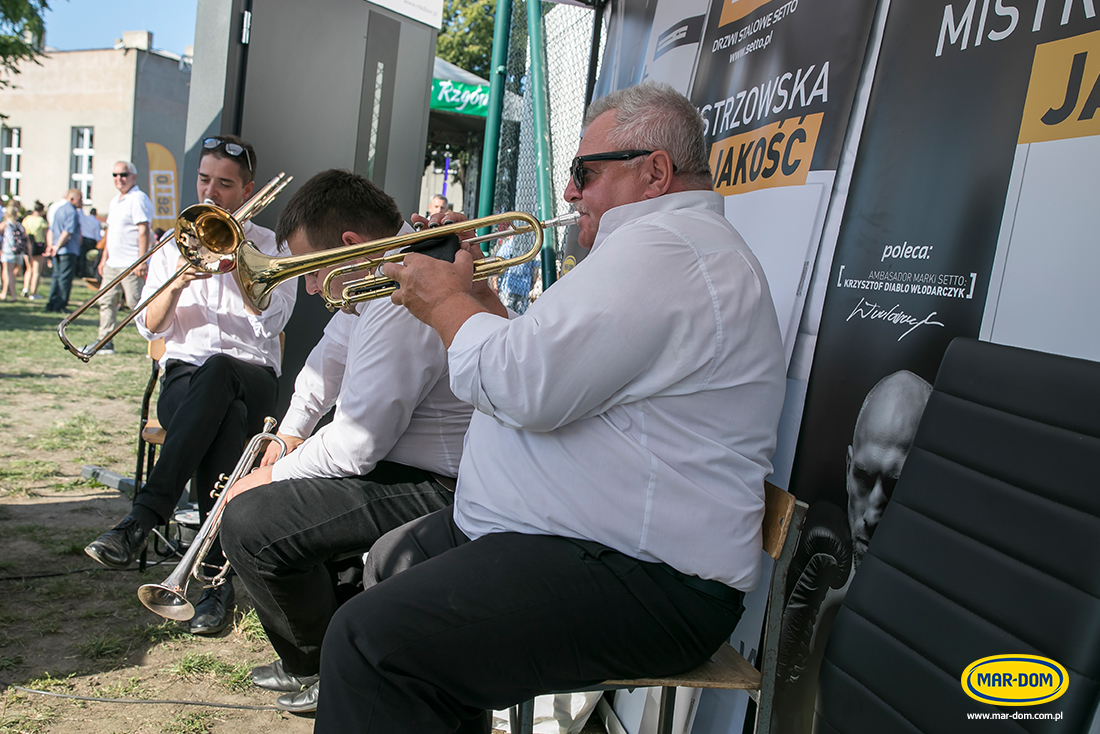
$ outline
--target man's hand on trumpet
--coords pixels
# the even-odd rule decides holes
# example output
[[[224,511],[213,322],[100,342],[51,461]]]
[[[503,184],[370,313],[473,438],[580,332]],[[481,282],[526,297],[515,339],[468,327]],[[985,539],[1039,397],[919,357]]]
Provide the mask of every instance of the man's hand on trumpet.
[[[226,490],[228,494],[227,501],[255,487],[272,483],[272,467],[281,456],[289,454],[304,442],[303,438],[279,432],[275,434],[286,444],[285,454],[278,443],[272,440],[268,441],[266,450],[257,468],[241,478]]]
[[[271,474],[273,465],[269,464],[255,469],[250,473],[241,478],[230,487],[225,490],[228,494],[227,501],[230,501],[239,495],[258,486],[269,484],[272,482]]]
[[[280,457],[281,453],[280,446],[275,441],[270,441],[267,446],[267,449],[260,462],[260,467],[269,466],[275,463]],[[277,436],[284,441],[286,447],[285,454],[289,454],[304,442],[304,438],[278,432]]]
[[[405,257],[402,264],[388,263],[382,267],[382,273],[402,286],[390,296],[392,301],[409,309],[414,316],[437,331],[445,346],[449,347],[457,331],[468,318],[476,313],[488,312],[507,318],[507,311],[485,281],[473,281],[473,262],[483,257],[479,244],[470,245],[466,241],[474,236],[474,230],[460,234],[462,250],[456,253],[454,264],[411,252]],[[416,227],[445,225],[466,221],[466,215],[454,212],[435,213],[429,219],[417,214],[410,216],[410,222]]]

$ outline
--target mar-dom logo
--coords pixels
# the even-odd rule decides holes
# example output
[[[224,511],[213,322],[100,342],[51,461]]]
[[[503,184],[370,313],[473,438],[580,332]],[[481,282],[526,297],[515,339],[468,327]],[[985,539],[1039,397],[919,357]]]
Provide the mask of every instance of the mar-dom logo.
[[[965,693],[976,700],[1000,706],[1026,706],[1040,704],[1055,700],[1064,694],[1068,687],[1068,673],[1062,665],[1048,658],[1031,655],[1016,654],[991,656],[974,661],[962,673],[961,684]]]

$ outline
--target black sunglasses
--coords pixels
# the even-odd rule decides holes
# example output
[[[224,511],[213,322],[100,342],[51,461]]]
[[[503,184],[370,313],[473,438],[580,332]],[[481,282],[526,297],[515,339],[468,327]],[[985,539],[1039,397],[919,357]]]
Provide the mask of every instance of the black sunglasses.
[[[207,150],[215,150],[222,146],[226,153],[234,157],[238,157],[244,154],[248,171],[253,174],[254,172],[250,156],[246,148],[236,143],[225,141],[220,138],[214,137],[210,137],[203,140],[202,147]]]
[[[578,156],[573,159],[570,169],[570,174],[578,192],[583,190],[587,173],[590,172],[584,166],[585,162],[600,161],[623,161],[651,154],[655,151],[636,149],[631,149]]]
[[[134,175],[128,172],[124,172],[120,173],[119,172],[115,172],[111,175],[116,178],[120,177],[125,178],[126,178],[132,175]]]

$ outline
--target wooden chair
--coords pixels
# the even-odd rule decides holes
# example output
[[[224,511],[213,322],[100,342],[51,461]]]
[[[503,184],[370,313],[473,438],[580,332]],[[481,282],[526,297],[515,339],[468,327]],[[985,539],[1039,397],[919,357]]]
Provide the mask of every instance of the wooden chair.
[[[779,638],[788,569],[796,548],[807,506],[782,489],[765,482],[765,514],[763,522],[763,550],[775,560],[770,580],[758,669],[754,667],[736,650],[726,642],[706,661],[694,670],[675,676],[626,680],[608,680],[595,690],[633,689],[643,687],[662,687],[657,734],[669,734],[672,730],[676,687],[683,687],[745,690],[757,704],[756,731],[762,733],[770,732],[772,704],[774,697]],[[513,711],[513,721],[518,720],[518,734],[533,734],[533,701],[526,701]]]
[[[159,376],[160,367],[159,362],[166,351],[163,338],[148,342],[147,355],[152,363],[150,376],[143,394],[141,408],[139,427],[137,462],[135,473],[135,493],[142,487],[144,477],[150,473],[155,462],[156,447],[164,444],[165,432],[155,416],[150,416],[151,399]]]

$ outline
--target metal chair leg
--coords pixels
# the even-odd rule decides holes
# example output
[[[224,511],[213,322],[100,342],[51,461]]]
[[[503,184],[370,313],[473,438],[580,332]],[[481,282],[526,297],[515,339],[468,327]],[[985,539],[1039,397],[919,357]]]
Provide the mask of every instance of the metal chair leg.
[[[658,734],[671,734],[673,729],[673,723],[676,692],[676,687],[663,687],[661,693],[657,730]]]
[[[533,734],[534,722],[533,724],[534,714],[534,698],[523,702],[513,709],[518,709],[519,724],[518,729],[513,728],[513,732],[517,734]]]

